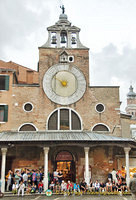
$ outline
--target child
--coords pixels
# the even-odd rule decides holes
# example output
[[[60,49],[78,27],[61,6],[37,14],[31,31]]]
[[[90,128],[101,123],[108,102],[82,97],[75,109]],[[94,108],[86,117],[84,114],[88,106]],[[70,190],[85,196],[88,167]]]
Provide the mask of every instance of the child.
[[[31,184],[28,184],[27,188],[26,189],[26,194],[29,194],[31,191]]]
[[[19,187],[16,181],[12,186],[12,192],[13,194],[17,194],[18,187]]]
[[[49,189],[53,191],[54,192],[55,185],[53,181],[52,180],[50,186],[49,184]]]
[[[74,191],[74,193],[80,192],[80,187],[78,183],[74,183],[73,189]]]
[[[72,184],[70,181],[68,181],[67,186],[67,192],[72,192],[73,185]]]
[[[38,191],[40,194],[43,190],[43,183],[41,182],[39,182],[38,187]]]
[[[34,182],[33,181],[31,189],[31,193],[35,193],[36,191],[36,186]]]

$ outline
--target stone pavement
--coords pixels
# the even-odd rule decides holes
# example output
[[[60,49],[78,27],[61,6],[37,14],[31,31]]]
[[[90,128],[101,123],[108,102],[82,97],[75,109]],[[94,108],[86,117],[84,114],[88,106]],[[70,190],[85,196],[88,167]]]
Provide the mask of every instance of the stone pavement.
[[[3,200],[50,200],[48,199],[53,200],[131,200],[131,195],[125,195],[127,196],[123,195],[124,196],[116,195],[90,195],[74,196],[65,196],[65,197],[62,195],[53,195],[50,197],[48,197],[44,195],[29,195],[22,197],[20,196],[19,198],[17,195],[13,196],[15,195],[11,195],[9,196],[5,196],[4,195]]]

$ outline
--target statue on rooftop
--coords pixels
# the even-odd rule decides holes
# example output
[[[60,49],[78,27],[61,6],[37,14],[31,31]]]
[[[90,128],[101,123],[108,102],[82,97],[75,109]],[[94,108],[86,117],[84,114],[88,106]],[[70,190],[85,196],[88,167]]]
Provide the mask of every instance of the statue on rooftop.
[[[65,8],[63,4],[62,6],[59,7],[62,9],[62,14],[66,13],[65,12]]]

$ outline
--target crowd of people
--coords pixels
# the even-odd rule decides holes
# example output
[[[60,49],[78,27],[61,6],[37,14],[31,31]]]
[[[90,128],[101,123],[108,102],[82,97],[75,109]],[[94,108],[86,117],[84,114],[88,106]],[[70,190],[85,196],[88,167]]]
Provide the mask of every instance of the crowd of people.
[[[11,170],[9,170],[7,175],[6,176],[6,191],[12,191],[13,194],[17,194],[17,192],[19,196],[21,192],[23,197],[25,191],[27,194],[32,193],[39,192],[37,193],[42,193],[43,189],[43,178],[44,174],[43,174],[42,170],[36,170],[24,169],[22,170],[17,170],[14,172]]]
[[[125,192],[129,191],[129,189],[126,184],[125,179],[123,176],[117,174],[117,173],[114,168],[112,172],[113,173],[111,173],[107,179],[108,179],[106,183],[102,182],[99,182],[97,179],[94,183],[91,179],[90,182],[87,186],[87,184],[84,179],[79,183],[78,182],[74,183],[70,182],[70,180],[69,179],[67,183],[63,180],[63,175],[61,171],[56,170],[54,173],[54,178],[49,185],[49,189],[50,189],[54,192],[71,192],[75,193],[80,192],[78,193],[95,192]]]
[[[89,184],[87,184],[83,179],[79,184],[78,182],[74,183],[69,180],[67,181],[64,180],[63,173],[61,170],[56,169],[52,174],[48,174],[48,181],[49,179],[48,188],[54,193],[74,193],[72,194],[78,193],[83,194],[87,192],[115,192],[124,192],[129,191],[129,188],[128,188],[124,177],[117,174],[117,173],[114,168],[112,172],[107,178],[107,182],[105,183],[97,181],[99,180],[94,181],[94,183],[91,179]],[[18,194],[19,196],[21,192],[23,197],[25,191],[26,194],[33,193],[37,193],[35,192],[42,193],[43,191],[43,187],[44,181],[43,183],[44,174],[42,170],[36,170],[25,169],[21,170],[16,170],[14,173],[11,169],[6,176],[6,191],[12,191],[13,194]]]

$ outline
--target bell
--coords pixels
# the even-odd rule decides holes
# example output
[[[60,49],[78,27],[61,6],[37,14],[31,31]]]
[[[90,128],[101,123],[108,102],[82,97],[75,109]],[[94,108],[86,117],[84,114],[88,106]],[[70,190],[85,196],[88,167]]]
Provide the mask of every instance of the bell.
[[[72,44],[76,44],[76,39],[73,35],[71,40],[72,42]]]
[[[61,43],[66,43],[65,36],[63,34],[61,37]]]
[[[56,36],[52,36],[52,40],[51,44],[57,44],[56,41],[57,41]]]

